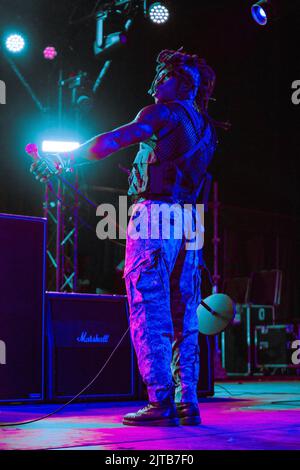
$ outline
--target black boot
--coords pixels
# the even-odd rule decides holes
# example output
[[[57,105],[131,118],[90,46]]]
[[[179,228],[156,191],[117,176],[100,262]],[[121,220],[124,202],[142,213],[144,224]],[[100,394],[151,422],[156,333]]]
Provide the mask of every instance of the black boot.
[[[201,424],[201,420],[200,415],[198,404],[190,403],[176,403],[177,414],[178,414],[180,420],[180,424],[183,425],[199,425]]]
[[[170,401],[165,401],[163,402],[151,402],[145,407],[139,410],[135,413],[129,413],[124,416],[123,421],[123,425],[142,426],[176,426],[180,423],[177,415],[176,408],[174,403]]]

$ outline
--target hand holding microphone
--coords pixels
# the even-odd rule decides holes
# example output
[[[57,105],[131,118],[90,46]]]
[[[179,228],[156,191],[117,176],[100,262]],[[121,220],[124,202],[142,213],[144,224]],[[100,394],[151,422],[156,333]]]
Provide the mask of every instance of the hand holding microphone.
[[[63,159],[59,154],[47,154],[42,157],[39,154],[37,145],[31,143],[26,145],[25,150],[27,154],[31,156],[34,160],[30,168],[30,172],[34,175],[36,179],[43,183],[47,183],[54,175],[59,175],[64,172],[73,171],[70,158]]]

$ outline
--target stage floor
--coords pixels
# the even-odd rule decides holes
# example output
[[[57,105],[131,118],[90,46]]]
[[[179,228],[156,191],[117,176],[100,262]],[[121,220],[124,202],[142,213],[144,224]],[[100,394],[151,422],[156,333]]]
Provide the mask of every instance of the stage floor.
[[[145,403],[138,402],[84,403],[71,405],[55,416],[29,425],[9,428],[0,428],[0,450],[62,449],[83,450],[259,450],[300,450],[300,381],[290,382],[271,382],[217,383],[214,397],[201,400],[199,403],[203,424],[197,427],[182,426],[173,428],[163,427],[130,427],[122,425],[122,417],[125,413],[135,411]],[[58,408],[57,404],[45,405],[0,405],[0,422],[12,422],[37,418]]]

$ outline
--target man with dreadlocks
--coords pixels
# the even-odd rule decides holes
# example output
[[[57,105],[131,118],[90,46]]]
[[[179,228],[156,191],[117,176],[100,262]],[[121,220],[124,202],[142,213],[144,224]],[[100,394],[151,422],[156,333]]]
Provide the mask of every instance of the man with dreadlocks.
[[[100,160],[125,147],[140,143],[140,148],[134,161],[130,176],[128,193],[136,204],[128,226],[124,275],[129,304],[131,333],[141,375],[147,387],[150,404],[135,413],[128,413],[122,422],[127,425],[175,425],[179,423],[189,425],[199,425],[200,421],[197,394],[197,385],[199,374],[198,323],[196,310],[200,302],[200,267],[202,263],[202,249],[187,250],[185,237],[164,239],[160,237],[155,239],[130,237],[138,214],[149,215],[152,203],[176,204],[177,208],[190,203],[194,209],[207,169],[216,147],[215,123],[208,114],[208,104],[214,88],[215,74],[203,59],[179,51],[163,50],[158,56],[157,73],[149,91],[156,103],[142,109],[132,122],[110,132],[99,135],[84,145],[88,149],[85,158]],[[39,177],[43,176],[34,162],[32,169]]]

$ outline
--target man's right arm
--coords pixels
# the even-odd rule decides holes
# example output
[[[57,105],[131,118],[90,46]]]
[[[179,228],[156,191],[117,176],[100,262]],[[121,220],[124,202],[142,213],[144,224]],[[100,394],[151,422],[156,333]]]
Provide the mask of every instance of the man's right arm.
[[[154,134],[168,124],[170,115],[168,108],[162,104],[155,104],[143,108],[132,122],[118,128],[107,133],[101,134],[83,145],[87,148],[86,158],[92,160],[100,160],[126,147],[140,143],[148,139]]]
[[[124,148],[144,141],[148,139],[155,133],[162,129],[163,127],[168,125],[170,117],[170,111],[164,104],[155,104],[143,108],[132,122],[111,131],[94,137],[83,144],[77,149],[69,153],[62,156],[62,159],[72,159],[74,168],[85,163],[101,160],[114,153]],[[45,169],[43,173],[39,172],[39,163],[33,163],[30,170],[35,174],[37,179],[45,181]]]

